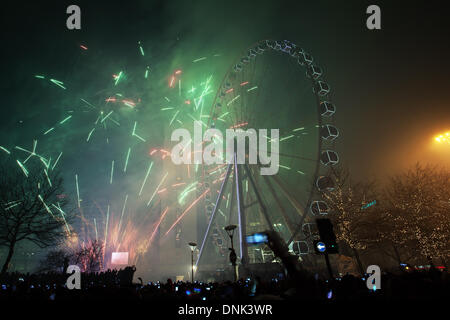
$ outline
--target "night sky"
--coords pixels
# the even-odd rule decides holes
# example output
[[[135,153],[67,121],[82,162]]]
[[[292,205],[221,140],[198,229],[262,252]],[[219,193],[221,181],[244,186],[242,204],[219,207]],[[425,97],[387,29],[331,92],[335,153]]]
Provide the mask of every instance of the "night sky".
[[[24,119],[24,113],[40,111],[45,107],[38,101],[43,97],[29,90],[30,75],[40,72],[54,73],[56,78],[68,78],[77,62],[78,51],[74,50],[77,44],[85,43],[107,54],[112,63],[124,58],[122,53],[136,48],[136,41],[146,38],[147,52],[151,52],[155,68],[170,68],[171,62],[183,55],[201,56],[212,51],[220,52],[227,56],[228,61],[223,61],[222,71],[248,45],[261,39],[272,38],[289,39],[307,48],[324,69],[333,90],[333,99],[338,107],[337,122],[342,131],[341,147],[343,160],[360,176],[390,173],[416,161],[446,163],[450,153],[430,148],[433,135],[449,129],[449,85],[447,76],[449,69],[449,26],[441,1],[396,1],[394,6],[391,2],[377,1],[382,10],[382,30],[370,31],[365,28],[365,8],[373,2],[361,1],[334,2],[330,1],[225,1],[195,1],[189,4],[182,1],[132,1],[119,4],[112,1],[77,2],[82,10],[82,31],[70,31],[65,28],[67,2],[29,2],[2,10],[1,29],[3,62],[1,124],[2,143],[21,130],[17,120]]]
[[[450,95],[448,75],[450,70],[449,26],[443,5],[436,1],[365,1],[191,1],[56,1],[29,1],[13,7],[4,7],[1,14],[2,63],[0,123],[0,145],[10,149],[19,145],[31,151],[33,139],[38,139],[37,152],[52,153],[52,160],[64,149],[61,165],[67,183],[66,192],[74,198],[74,175],[78,174],[84,186],[83,201],[93,207],[95,202],[104,209],[111,193],[115,193],[115,211],[120,213],[125,189],[131,194],[138,192],[150,158],[132,156],[149,153],[149,145],[129,136],[134,122],[138,121],[137,133],[144,138],[151,137],[151,147],[163,146],[165,125],[170,118],[148,109],[121,107],[113,115],[120,124],[120,128],[109,122],[110,130],[124,130],[119,134],[109,134],[99,130],[93,132],[91,143],[85,140],[96,118],[91,108],[80,100],[84,99],[96,106],[115,91],[112,75],[124,70],[127,77],[120,88],[132,98],[160,108],[168,105],[165,100],[170,75],[180,67],[189,81],[195,77],[205,79],[213,73],[212,90],[216,91],[221,79],[236,58],[253,43],[265,39],[288,39],[306,49],[323,69],[325,77],[332,90],[332,99],[337,107],[336,124],[341,132],[337,145],[342,164],[348,165],[357,178],[372,177],[380,180],[419,161],[447,165],[450,154],[450,148],[433,144],[433,136],[450,129]],[[116,180],[123,178],[123,159],[129,146],[133,150],[129,165],[140,170],[130,171],[126,179],[108,189],[112,159],[116,159]],[[371,31],[366,28],[366,7],[371,4],[379,4],[382,12],[382,30]],[[66,6],[76,4],[81,8],[82,30],[66,30]],[[197,64],[193,70],[185,68],[193,59],[208,56],[202,65]],[[162,174],[153,178],[146,194],[146,199],[161,178]],[[277,101],[281,105],[290,100],[290,92],[285,92]],[[48,77],[62,81],[67,89],[62,89],[50,82]],[[146,65],[150,66],[149,81],[142,82]],[[72,113],[72,118],[64,125],[55,125]],[[146,57],[140,56],[138,42],[142,42]],[[286,79],[293,88],[296,78],[290,76]],[[132,210],[141,208],[143,204],[130,204]],[[51,127],[56,128],[44,137],[43,133]],[[35,75],[45,75],[47,80],[36,79]],[[164,171],[162,166],[155,164],[154,170]],[[204,103],[213,103],[211,97]]]

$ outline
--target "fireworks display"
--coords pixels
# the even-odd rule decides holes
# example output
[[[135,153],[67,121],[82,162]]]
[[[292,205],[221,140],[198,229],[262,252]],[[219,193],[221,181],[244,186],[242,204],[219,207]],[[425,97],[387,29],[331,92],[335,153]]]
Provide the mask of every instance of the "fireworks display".
[[[170,225],[158,241],[165,241],[173,228],[179,224],[200,199],[194,192],[199,183],[195,174],[197,167],[184,166],[175,170],[170,161],[170,151],[167,137],[173,129],[197,120],[203,121],[209,112],[210,104],[215,92],[212,59],[220,59],[218,54],[198,58],[178,59],[178,68],[157,68],[159,60],[146,53],[146,41],[137,41],[137,52],[131,48],[126,58],[134,59],[133,63],[114,66],[102,62],[101,48],[95,45],[73,43],[74,71],[62,80],[43,69],[40,74],[28,74],[34,79],[32,91],[40,91],[50,98],[53,111],[24,115],[20,121],[33,127],[19,139],[31,144],[31,148],[2,141],[2,156],[16,159],[17,168],[28,178],[29,173],[27,167],[28,161],[40,161],[48,184],[52,184],[48,171],[60,170],[64,179],[66,192],[60,196],[69,199],[74,204],[75,220],[65,222],[67,234],[66,247],[82,246],[92,240],[104,239],[104,268],[111,267],[110,258],[112,252],[128,251],[130,264],[136,264],[143,255],[150,250],[161,224],[166,223]],[[58,214],[64,219],[64,211],[55,203],[43,204],[49,214]],[[168,217],[177,210],[184,213],[180,216]],[[88,72],[94,62],[96,72]],[[11,208],[19,202],[8,203]],[[109,78],[104,75],[110,72]]]

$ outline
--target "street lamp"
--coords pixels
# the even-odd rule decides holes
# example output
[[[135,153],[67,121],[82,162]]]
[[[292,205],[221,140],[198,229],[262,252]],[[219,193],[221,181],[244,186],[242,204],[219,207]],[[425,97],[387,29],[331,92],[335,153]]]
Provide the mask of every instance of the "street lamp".
[[[197,245],[195,242],[189,242],[189,246],[191,250],[191,272],[192,270],[191,279],[192,284],[194,281],[194,251]]]
[[[238,277],[237,272],[237,267],[236,269],[237,263],[236,265],[237,258],[236,253],[234,247],[233,239],[234,231],[235,230],[237,226],[235,225],[229,225],[224,228],[228,235],[229,235],[231,242],[231,248],[229,248],[230,252],[230,254],[229,258],[234,270],[234,279],[236,282]]]

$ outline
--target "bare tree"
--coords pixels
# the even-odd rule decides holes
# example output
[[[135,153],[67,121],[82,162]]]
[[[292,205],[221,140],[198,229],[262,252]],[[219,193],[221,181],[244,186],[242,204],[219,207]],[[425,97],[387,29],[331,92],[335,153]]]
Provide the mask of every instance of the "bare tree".
[[[334,188],[323,193],[324,200],[330,206],[331,212],[329,216],[333,221],[337,240],[345,243],[351,249],[354,256],[357,261],[360,272],[365,273],[361,262],[359,251],[367,249],[368,245],[375,238],[373,226],[374,222],[373,217],[373,209],[365,210],[363,206],[377,198],[375,186],[373,182],[355,182],[351,180],[349,171],[342,167],[337,167],[333,169],[331,177],[334,181]]]
[[[370,247],[379,251],[394,260],[399,268],[402,270],[401,263],[409,263],[421,253],[418,250],[416,242],[405,236],[404,231],[407,230],[401,215],[390,206],[389,202],[386,198],[386,195],[382,195],[382,202],[377,210],[378,218],[378,223],[374,225],[373,231],[376,232],[376,238],[370,243]]]
[[[82,243],[81,247],[76,250],[73,255],[73,260],[74,264],[79,265],[83,272],[96,272],[102,269],[103,255],[104,246],[102,241],[98,240],[91,240],[86,243]]]
[[[73,260],[73,254],[72,254],[66,250],[62,249],[56,249],[48,252],[46,256],[40,263],[39,272],[47,272],[51,271],[56,272],[60,272],[64,273],[66,270],[71,260]]]
[[[426,258],[431,262],[433,258],[441,258],[444,264],[450,253],[450,171],[430,166],[423,166],[416,164],[413,168],[402,174],[396,176],[392,178],[386,193],[386,197],[389,205],[388,214],[397,227],[386,236],[393,241],[399,243],[399,239],[416,243],[421,255]]]
[[[67,204],[67,200],[57,198],[63,191],[63,181],[58,173],[34,159],[33,163],[27,163],[27,169],[22,163],[9,160],[0,167],[0,245],[6,247],[8,252],[0,273],[1,276],[6,273],[14,253],[15,248],[18,243],[24,241],[29,241],[42,248],[54,245],[65,235],[66,221],[69,217],[65,215],[63,209]]]

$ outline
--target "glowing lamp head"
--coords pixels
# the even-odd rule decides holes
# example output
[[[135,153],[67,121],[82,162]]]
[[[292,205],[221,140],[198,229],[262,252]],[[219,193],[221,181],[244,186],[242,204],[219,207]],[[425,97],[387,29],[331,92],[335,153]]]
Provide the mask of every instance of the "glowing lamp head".
[[[445,143],[450,144],[450,132],[446,132],[446,133],[441,134],[435,137],[434,139],[437,143],[441,143],[441,144]]]
[[[227,233],[230,237],[232,237],[237,226],[235,225],[229,225],[224,228]]]
[[[192,252],[193,251],[194,251],[197,245],[195,242],[189,242],[189,246]]]

